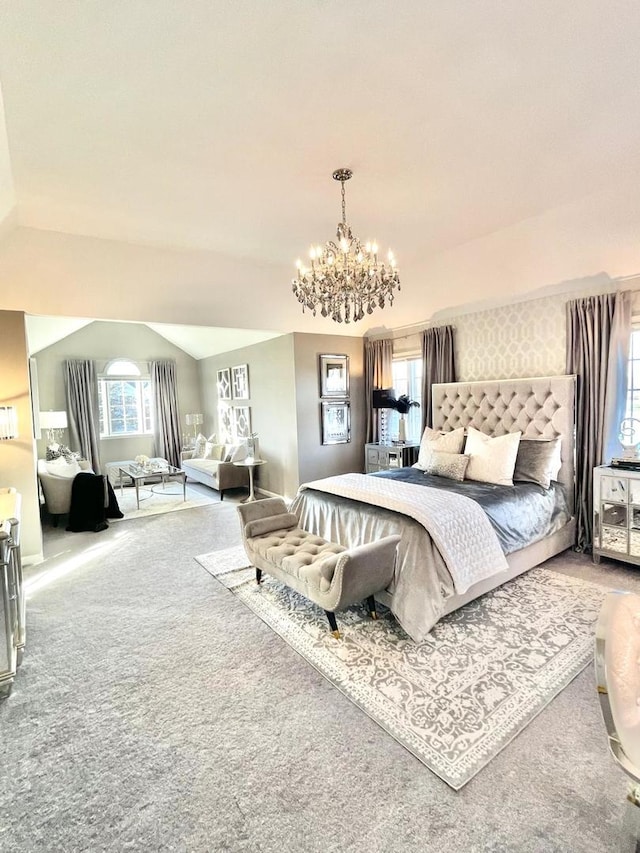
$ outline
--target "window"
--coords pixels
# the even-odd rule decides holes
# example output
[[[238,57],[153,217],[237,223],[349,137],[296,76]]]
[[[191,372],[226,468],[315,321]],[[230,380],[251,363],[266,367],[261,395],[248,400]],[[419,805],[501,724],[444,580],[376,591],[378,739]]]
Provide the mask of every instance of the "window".
[[[423,362],[422,357],[410,358],[394,359],[392,364],[393,386],[396,398],[404,394],[408,395],[410,399],[418,402],[420,407],[411,407],[406,416],[406,429],[407,441],[411,443],[420,443],[422,431],[422,390]],[[397,438],[400,415],[395,410],[389,410],[389,432],[392,439]]]
[[[153,427],[151,412],[151,385],[149,377],[143,377],[137,365],[129,361],[118,359],[109,363],[98,382],[100,433],[100,437],[109,437],[152,433]]]
[[[627,404],[625,417],[630,418],[636,418],[640,419],[640,328],[634,328],[631,335],[630,344],[628,370],[628,385]]]

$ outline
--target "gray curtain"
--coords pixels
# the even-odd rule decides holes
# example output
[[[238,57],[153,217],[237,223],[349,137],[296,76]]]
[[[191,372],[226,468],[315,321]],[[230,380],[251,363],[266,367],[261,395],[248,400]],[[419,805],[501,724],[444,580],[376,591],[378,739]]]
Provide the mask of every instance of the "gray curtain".
[[[65,365],[65,384],[71,449],[79,451],[91,464],[92,469],[97,474],[101,473],[99,450],[99,420],[98,387],[94,362],[89,360],[66,360]]]
[[[165,459],[173,466],[180,467],[180,449],[181,445],[179,416],[177,398],[176,363],[172,360],[151,361],[152,398],[154,407],[154,422],[155,452],[157,456]]]
[[[593,493],[592,489],[593,467],[610,462],[612,455],[620,455],[621,447],[617,439],[626,404],[628,355],[631,330],[631,293],[626,291],[568,301],[566,308],[567,332],[567,349],[566,372],[577,374],[576,421],[576,472],[575,499],[577,523],[576,546],[578,550],[589,550],[592,545],[592,533]]]
[[[393,377],[392,379],[393,341],[389,339],[369,340],[365,339],[364,347],[365,353],[365,402],[367,415],[366,430],[366,443],[377,442],[379,438],[379,427],[378,410],[372,408],[372,393],[374,389],[392,388]]]
[[[423,415],[422,430],[427,426],[432,427],[433,422],[432,399],[432,385],[436,383],[455,381],[455,367],[454,326],[441,326],[424,330],[421,336],[423,367],[422,411]]]

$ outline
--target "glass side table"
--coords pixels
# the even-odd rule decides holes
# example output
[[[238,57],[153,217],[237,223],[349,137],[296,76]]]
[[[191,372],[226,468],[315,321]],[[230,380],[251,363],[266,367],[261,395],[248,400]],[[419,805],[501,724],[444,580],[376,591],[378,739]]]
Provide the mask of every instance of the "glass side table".
[[[246,459],[232,463],[236,466],[248,468],[249,472],[249,496],[241,502],[245,503],[255,501],[257,500],[254,490],[254,471],[258,466],[266,464],[266,460],[256,459],[248,457]]]

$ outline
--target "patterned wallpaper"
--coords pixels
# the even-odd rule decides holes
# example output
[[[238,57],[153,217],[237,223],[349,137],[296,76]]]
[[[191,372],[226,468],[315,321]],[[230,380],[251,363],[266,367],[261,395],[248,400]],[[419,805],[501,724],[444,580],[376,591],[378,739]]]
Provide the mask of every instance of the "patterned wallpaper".
[[[449,319],[456,330],[456,360],[457,378],[462,381],[556,375],[565,373],[565,304],[568,296],[553,296],[494,308]]]
[[[606,292],[616,288],[616,282],[603,275],[603,280],[566,291],[543,297],[466,313],[463,307],[457,316],[454,309],[434,318],[434,325],[451,324],[455,329],[456,362],[457,380],[462,381],[474,381],[488,379],[505,379],[565,374],[566,329],[565,306],[567,301]],[[404,336],[400,330],[394,337],[394,355],[411,357],[420,354],[420,335],[416,331]],[[633,315],[640,318],[640,276],[626,279],[622,286],[633,291]]]

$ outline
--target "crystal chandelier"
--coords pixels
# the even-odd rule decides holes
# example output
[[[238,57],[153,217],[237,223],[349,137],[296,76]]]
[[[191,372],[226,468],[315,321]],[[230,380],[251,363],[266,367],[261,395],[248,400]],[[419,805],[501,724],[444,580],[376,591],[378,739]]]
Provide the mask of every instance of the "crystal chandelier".
[[[342,209],[342,222],[337,225],[337,242],[329,241],[323,246],[312,246],[310,253],[310,268],[297,261],[297,277],[292,280],[293,293],[302,305],[303,310],[310,309],[315,317],[318,307],[323,317],[329,317],[337,322],[358,321],[378,308],[393,304],[395,287],[400,291],[400,282],[393,253],[389,250],[386,263],[378,261],[378,245],[374,242],[363,246],[358,238],[354,236],[346,219],[345,183],[353,174],[350,169],[342,168],[333,172],[333,178],[341,183]]]

